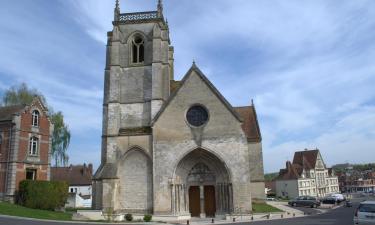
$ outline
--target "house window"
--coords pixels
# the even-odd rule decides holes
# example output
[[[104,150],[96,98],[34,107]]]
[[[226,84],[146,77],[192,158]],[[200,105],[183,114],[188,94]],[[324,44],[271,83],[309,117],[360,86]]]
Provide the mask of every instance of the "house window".
[[[70,193],[73,193],[74,192],[72,187],[71,189],[70,187]]]
[[[39,139],[36,137],[32,137],[30,138],[29,149],[29,155],[35,156],[38,155],[38,149]]]
[[[37,127],[39,127],[39,118],[40,114],[39,111],[35,110],[32,112],[32,126]]]
[[[135,35],[132,41],[132,63],[139,64],[139,63],[143,63],[144,61],[145,50],[144,45],[144,39],[139,35]]]
[[[36,169],[26,169],[26,180],[36,180],[37,176],[37,173]]]

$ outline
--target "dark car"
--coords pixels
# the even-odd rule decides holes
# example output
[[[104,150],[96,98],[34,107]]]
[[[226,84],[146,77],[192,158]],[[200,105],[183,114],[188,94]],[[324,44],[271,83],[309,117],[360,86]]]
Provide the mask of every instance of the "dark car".
[[[336,198],[332,197],[326,197],[324,198],[320,201],[324,204],[337,204],[338,202]]]
[[[320,201],[315,197],[309,196],[300,196],[293,200],[291,200],[287,203],[291,206],[295,207],[299,206],[303,206],[306,207],[306,206],[310,207],[315,208],[321,205]]]

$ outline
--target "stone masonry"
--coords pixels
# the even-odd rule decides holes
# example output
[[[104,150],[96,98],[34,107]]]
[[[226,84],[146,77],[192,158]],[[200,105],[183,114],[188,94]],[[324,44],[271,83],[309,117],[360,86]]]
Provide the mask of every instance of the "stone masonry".
[[[105,75],[103,115],[102,157],[100,166],[95,174],[93,184],[93,208],[105,211],[113,211],[119,214],[131,213],[140,214],[152,213],[154,216],[180,218],[215,216],[223,217],[227,214],[237,212],[247,214],[252,211],[252,198],[264,198],[263,162],[260,131],[254,105],[243,107],[232,107],[194,63],[181,81],[174,80],[174,52],[169,36],[169,27],[164,19],[162,2],[159,1],[157,11],[121,14],[117,0],[112,32],[108,32],[107,57]]]

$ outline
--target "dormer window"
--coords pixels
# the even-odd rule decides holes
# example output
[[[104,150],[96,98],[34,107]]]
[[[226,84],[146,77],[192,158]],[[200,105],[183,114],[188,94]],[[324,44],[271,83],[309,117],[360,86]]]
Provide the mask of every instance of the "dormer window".
[[[36,137],[32,137],[30,138],[29,149],[29,155],[33,156],[37,156],[38,155],[38,151],[39,139]]]
[[[35,127],[39,127],[39,119],[40,115],[39,111],[35,110],[32,112],[32,126]]]
[[[145,50],[144,45],[144,40],[142,36],[140,35],[135,35],[132,41],[132,63],[137,64],[145,63],[144,62],[144,55]]]

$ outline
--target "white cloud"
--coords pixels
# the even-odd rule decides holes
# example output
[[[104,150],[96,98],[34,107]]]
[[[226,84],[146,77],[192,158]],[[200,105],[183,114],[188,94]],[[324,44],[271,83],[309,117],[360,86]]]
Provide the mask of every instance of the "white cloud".
[[[348,1],[292,1],[205,0],[165,1],[165,15],[169,21],[172,43],[175,47],[175,73],[177,79],[185,74],[194,59],[211,80],[233,105],[249,104],[251,97],[255,99],[264,141],[264,152],[267,172],[277,170],[284,165],[286,159],[291,159],[294,151],[306,148],[320,148],[329,164],[348,160],[358,162],[375,160],[372,155],[375,137],[374,127],[375,79],[373,60],[375,56],[375,2],[370,0]],[[55,24],[53,20],[41,18],[42,11],[19,8],[24,18],[15,17],[12,11],[1,11],[6,19],[0,20],[1,29],[0,40],[8,45],[0,45],[0,50],[3,56],[0,61],[0,67],[11,81],[0,80],[0,88],[17,82],[26,81],[43,92],[56,109],[65,113],[75,137],[83,139],[74,141],[72,154],[77,162],[90,147],[99,156],[101,120],[102,90],[106,32],[112,29],[114,1],[92,0],[83,1],[61,0],[65,15],[77,23],[83,32],[68,30],[69,25]],[[155,10],[157,1],[141,0],[133,1],[123,0],[121,6],[122,12]],[[92,129],[96,132],[92,138],[93,145],[84,134]],[[50,67],[45,65],[45,59],[56,63]],[[24,45],[24,35],[27,34],[29,44]],[[94,49],[101,52],[92,55]]]

